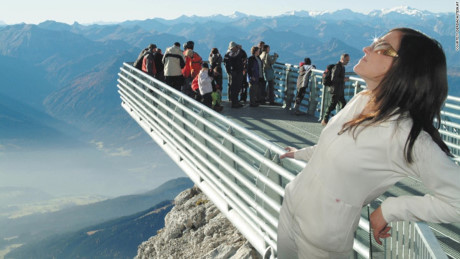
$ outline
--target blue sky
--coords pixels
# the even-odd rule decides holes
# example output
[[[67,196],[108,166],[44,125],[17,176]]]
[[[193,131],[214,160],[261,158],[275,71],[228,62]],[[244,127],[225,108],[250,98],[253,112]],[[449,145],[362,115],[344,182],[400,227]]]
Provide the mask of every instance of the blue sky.
[[[366,13],[376,9],[387,9],[399,6],[409,6],[413,8],[435,12],[454,12],[456,0],[391,0],[379,1],[359,0],[330,0],[326,1],[310,0],[233,0],[226,1],[216,0],[195,0],[189,1],[177,0],[57,0],[0,0],[0,21],[9,24],[22,23],[39,23],[49,19],[70,24],[76,21],[84,24],[98,22],[118,22],[128,20],[142,20],[150,18],[160,18],[172,19],[184,15],[192,15],[207,16],[216,14],[230,15],[236,11],[259,16],[269,16],[282,14],[294,10],[325,11],[332,11],[347,8],[357,12]]]

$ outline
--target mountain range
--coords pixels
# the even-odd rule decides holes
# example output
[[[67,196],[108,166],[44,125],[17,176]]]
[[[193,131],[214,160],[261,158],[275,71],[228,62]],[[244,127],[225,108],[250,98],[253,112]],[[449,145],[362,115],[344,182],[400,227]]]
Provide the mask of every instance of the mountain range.
[[[137,248],[140,243],[157,234],[157,231],[164,227],[166,214],[170,211],[173,205],[172,201],[163,201],[148,209],[134,214],[87,227],[81,229],[77,231],[51,236],[42,240],[27,244],[7,254],[5,258],[91,258],[132,258],[136,256]]]
[[[133,236],[137,236],[133,245],[131,241],[131,251],[134,255],[140,242],[155,234],[157,229],[161,228],[164,224],[164,215],[171,207],[171,201],[182,191],[193,186],[192,181],[188,178],[183,177],[168,181],[157,188],[147,192],[139,194],[127,195],[79,206],[72,206],[53,212],[34,214],[16,218],[0,219],[0,249],[17,244],[32,244],[20,249],[28,251],[29,246],[35,249],[42,247],[53,247],[62,252],[63,247],[77,247],[85,246],[85,242],[97,245],[93,239],[102,236],[107,239],[119,239],[113,247],[120,246]],[[80,234],[103,229],[108,231],[94,235],[84,235],[89,241],[75,241],[82,238]],[[146,218],[141,221],[134,221],[142,215],[151,215],[156,219]],[[151,225],[155,226],[154,230],[139,231],[139,229]],[[47,197],[45,194],[32,190],[36,194]],[[118,232],[122,230],[133,234],[128,235]],[[62,258],[63,254],[55,254],[57,258]],[[14,258],[32,258],[28,256],[20,256]],[[28,191],[15,189],[15,192]],[[4,189],[0,194],[6,193]],[[84,249],[85,254],[89,249]],[[53,257],[44,255],[45,258]],[[164,209],[167,211],[158,213]],[[22,194],[20,198],[25,199]],[[112,233],[117,232],[119,236]],[[74,240],[71,242],[67,239]],[[38,243],[41,245],[33,245]]]

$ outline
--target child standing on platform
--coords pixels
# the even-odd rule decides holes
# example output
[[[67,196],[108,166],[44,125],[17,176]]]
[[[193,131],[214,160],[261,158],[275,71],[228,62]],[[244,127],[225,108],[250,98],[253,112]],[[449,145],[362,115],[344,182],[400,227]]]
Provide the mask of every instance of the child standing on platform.
[[[202,68],[198,76],[198,82],[200,95],[202,96],[202,103],[207,106],[211,108],[212,108],[212,97],[211,95],[213,91],[212,83],[213,79],[209,72],[209,67],[207,63],[202,63]]]

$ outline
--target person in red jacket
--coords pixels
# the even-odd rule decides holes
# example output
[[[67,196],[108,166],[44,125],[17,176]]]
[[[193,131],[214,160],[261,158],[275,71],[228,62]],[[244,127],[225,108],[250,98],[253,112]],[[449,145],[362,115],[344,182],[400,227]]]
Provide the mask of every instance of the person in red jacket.
[[[198,75],[201,70],[202,63],[202,59],[200,55],[193,50],[194,48],[194,42],[192,41],[188,41],[184,46],[184,51],[183,53],[185,57],[185,66],[182,70],[182,73],[185,79],[185,84],[183,89],[182,90],[185,94],[189,95],[192,94],[191,87],[191,83],[196,76]]]

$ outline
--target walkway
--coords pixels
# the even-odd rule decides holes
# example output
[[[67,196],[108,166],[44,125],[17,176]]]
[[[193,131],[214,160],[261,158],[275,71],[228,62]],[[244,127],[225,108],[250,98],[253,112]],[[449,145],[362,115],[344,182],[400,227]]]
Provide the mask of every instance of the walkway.
[[[242,126],[254,132],[261,137],[282,147],[289,146],[300,148],[316,144],[323,127],[315,117],[305,115],[297,116],[292,114],[287,110],[279,106],[262,105],[255,108],[249,107],[248,103],[244,107],[237,109],[232,109],[227,101],[223,103],[224,109],[221,114],[227,117]]]

